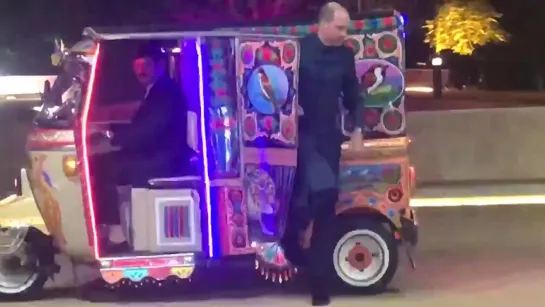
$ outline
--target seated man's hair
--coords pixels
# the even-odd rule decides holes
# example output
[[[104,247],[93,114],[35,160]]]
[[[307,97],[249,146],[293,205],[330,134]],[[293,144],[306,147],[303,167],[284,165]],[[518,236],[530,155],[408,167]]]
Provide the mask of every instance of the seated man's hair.
[[[158,42],[150,41],[152,42],[147,42],[139,46],[139,47],[137,51],[135,59],[142,58],[150,58],[155,61],[157,61],[161,60],[165,58],[165,55],[161,48],[161,46]]]
[[[336,2],[328,2],[321,7],[319,11],[318,21],[328,23],[332,21],[336,12],[340,10],[342,10],[346,11],[346,9],[340,4]]]

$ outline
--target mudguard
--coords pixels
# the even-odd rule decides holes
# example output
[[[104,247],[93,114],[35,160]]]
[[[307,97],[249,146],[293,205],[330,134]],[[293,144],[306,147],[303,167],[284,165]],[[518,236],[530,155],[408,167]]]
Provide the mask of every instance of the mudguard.
[[[0,256],[5,255],[10,255],[16,252],[19,248],[24,242],[29,228],[28,226],[22,226],[20,227],[7,227],[0,229]]]

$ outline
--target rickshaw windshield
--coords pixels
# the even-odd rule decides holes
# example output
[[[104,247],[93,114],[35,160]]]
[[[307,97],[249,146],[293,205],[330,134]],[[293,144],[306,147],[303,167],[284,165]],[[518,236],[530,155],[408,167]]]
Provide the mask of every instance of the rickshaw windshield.
[[[34,121],[36,125],[42,128],[54,128],[67,129],[72,128],[82,102],[83,93],[87,85],[87,78],[90,69],[90,65],[80,61],[76,56],[68,55],[63,64],[62,71],[59,73],[49,91],[44,93],[42,100],[42,104]]]
[[[49,92],[44,94],[42,101],[43,105],[47,107],[59,106],[63,104],[62,98],[63,94],[71,87],[74,76],[68,72],[62,71],[56,78]]]
[[[136,102],[143,98],[146,89],[140,85],[133,70],[133,61],[136,55],[138,48],[143,42],[139,40],[114,40],[110,41],[102,41],[100,44],[100,51],[98,55],[93,88],[90,101],[94,109]]]

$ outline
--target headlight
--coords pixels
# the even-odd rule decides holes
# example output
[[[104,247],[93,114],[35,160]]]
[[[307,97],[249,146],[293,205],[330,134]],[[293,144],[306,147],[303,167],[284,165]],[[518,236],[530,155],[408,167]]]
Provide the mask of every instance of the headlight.
[[[62,164],[64,174],[68,177],[74,177],[78,176],[78,165],[77,158],[74,156],[64,156],[63,159],[63,166]]]

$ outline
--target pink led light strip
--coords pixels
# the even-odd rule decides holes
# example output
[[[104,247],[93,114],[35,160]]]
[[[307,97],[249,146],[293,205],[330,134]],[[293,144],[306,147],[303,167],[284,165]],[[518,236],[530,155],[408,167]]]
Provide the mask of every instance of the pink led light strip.
[[[203,163],[203,169],[204,173],[203,175],[205,187],[205,192],[207,220],[208,241],[209,257],[214,257],[214,248],[212,230],[212,220],[211,191],[210,193],[211,185],[209,175],[208,154],[207,141],[205,109],[204,83],[203,76],[203,64],[202,43],[200,38],[196,38],[195,44],[197,55],[197,61],[199,77],[199,94],[201,135]]]
[[[92,64],[88,89],[82,113],[82,127],[81,131],[82,145],[82,162],[86,184],[85,186],[90,218],[91,218],[91,227],[93,242],[92,241],[95,258],[100,260],[100,252],[98,244],[98,232],[96,222],[95,208],[93,190],[91,184],[88,154],[87,134],[88,132],[88,119],[94,86],[95,79],[98,60],[100,53],[100,44],[97,44],[96,53],[94,58]],[[202,147],[203,151],[203,175],[205,187],[205,193],[207,217],[208,245],[210,258],[214,256],[214,249],[212,229],[212,221],[211,216],[212,212],[211,203],[210,185],[208,158],[206,127],[204,87],[203,74],[203,59],[201,43],[201,39],[196,39],[196,49],[198,60],[199,86],[200,119]]]
[[[82,122],[81,136],[82,148],[82,161],[84,174],[86,183],[85,185],[88,208],[91,221],[92,241],[94,254],[96,259],[100,259],[100,253],[98,243],[98,233],[96,223],[95,208],[93,190],[91,184],[89,163],[88,156],[88,146],[87,142],[88,124],[88,119],[93,92],[95,80],[97,65],[100,54],[100,43],[97,43],[96,52],[92,64],[89,81],[85,102],[83,107],[81,123]]]

